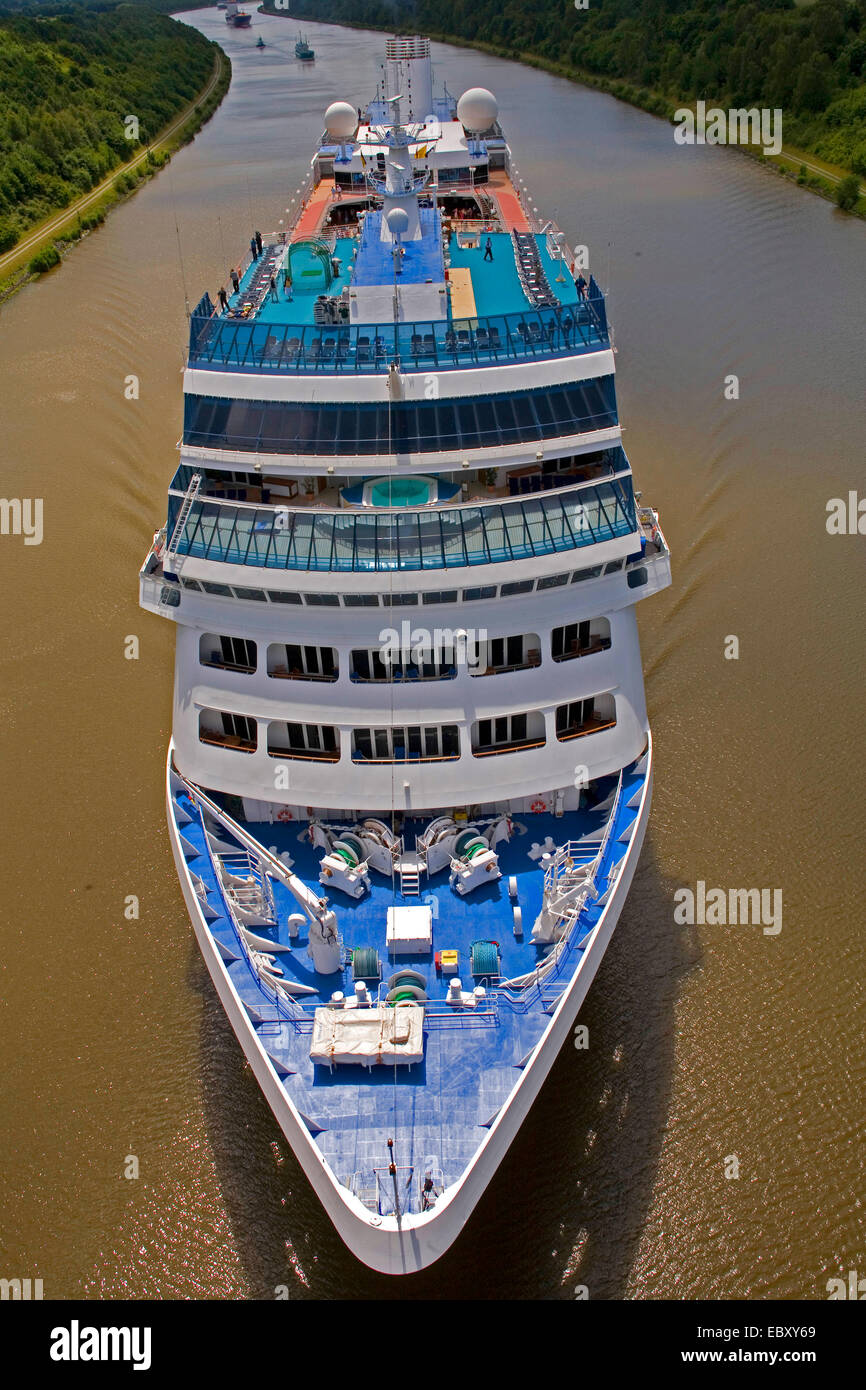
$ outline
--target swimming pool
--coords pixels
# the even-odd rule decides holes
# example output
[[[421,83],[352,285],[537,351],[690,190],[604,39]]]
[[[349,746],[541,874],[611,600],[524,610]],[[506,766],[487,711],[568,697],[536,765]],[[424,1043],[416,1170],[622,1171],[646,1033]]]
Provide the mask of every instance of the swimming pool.
[[[363,505],[381,507],[416,507],[426,505],[436,500],[438,492],[437,482],[435,478],[424,476],[371,479],[364,485],[363,496]]]

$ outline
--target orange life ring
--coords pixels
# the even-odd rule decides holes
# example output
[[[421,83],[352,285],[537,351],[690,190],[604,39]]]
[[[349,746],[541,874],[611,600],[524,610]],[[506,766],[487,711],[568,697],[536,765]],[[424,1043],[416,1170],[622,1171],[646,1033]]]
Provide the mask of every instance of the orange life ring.
[[[531,805],[531,811],[534,813],[542,813],[546,811],[546,802],[540,799],[536,799]]]
[[[283,807],[277,814],[277,820],[284,822],[291,821],[293,820],[293,814],[288,807]]]

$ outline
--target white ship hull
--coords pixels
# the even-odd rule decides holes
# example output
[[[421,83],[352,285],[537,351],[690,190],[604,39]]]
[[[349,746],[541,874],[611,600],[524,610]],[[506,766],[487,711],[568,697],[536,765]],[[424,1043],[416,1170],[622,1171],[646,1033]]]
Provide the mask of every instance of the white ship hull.
[[[184,853],[172,808],[170,749],[167,768],[166,799],[170,838],[181,887],[204,960],[229,1021],[281,1129],[342,1240],[360,1261],[379,1272],[396,1275],[415,1272],[434,1264],[456,1240],[500,1164],[569,1035],[618,922],[638,862],[650,812],[652,788],[652,740],[648,738],[646,774],[632,834],[612,892],[573,977],[511,1093],[460,1179],[444,1192],[431,1212],[398,1218],[373,1214],[335,1177],[286,1091],[252,1024],[208,928]]]

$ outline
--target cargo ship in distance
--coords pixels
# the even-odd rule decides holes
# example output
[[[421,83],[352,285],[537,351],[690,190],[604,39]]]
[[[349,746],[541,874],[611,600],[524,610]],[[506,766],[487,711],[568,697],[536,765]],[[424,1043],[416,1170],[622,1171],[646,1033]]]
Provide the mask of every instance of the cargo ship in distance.
[[[233,0],[229,0],[225,7],[226,12],[225,17],[226,22],[230,27],[237,28],[247,28],[251,26],[251,18],[250,13],[240,10],[238,4],[233,2]]]
[[[389,39],[375,98],[362,110],[346,100],[332,103],[288,232],[265,239],[224,304],[204,295],[191,315],[183,432],[166,514],[139,575],[141,605],[177,626],[173,734],[165,771],[168,827],[180,884],[203,957],[228,1018],[277,1121],[343,1241],[366,1265],[398,1276],[430,1266],[456,1241],[564,1046],[622,911],[647,828],[654,768],[634,606],[670,582],[670,555],[655,511],[639,503],[619,427],[605,295],[552,219],[540,219],[522,187],[489,90],[435,94],[427,39]]]

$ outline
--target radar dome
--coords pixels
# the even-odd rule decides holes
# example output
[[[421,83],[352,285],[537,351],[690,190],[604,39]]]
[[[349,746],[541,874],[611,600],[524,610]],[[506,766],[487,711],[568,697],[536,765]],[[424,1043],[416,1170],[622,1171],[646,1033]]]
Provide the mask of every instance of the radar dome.
[[[353,135],[357,126],[357,113],[355,108],[345,101],[336,101],[327,108],[325,115],[325,126],[328,134],[332,137],[343,141]]]
[[[482,88],[473,88],[466,91],[460,98],[457,105],[458,118],[467,130],[474,133],[480,133],[489,129],[498,116],[498,104],[496,98],[489,90]]]
[[[402,207],[392,207],[386,215],[386,220],[389,230],[395,237],[403,234],[408,230],[409,224],[409,218],[407,212]]]

